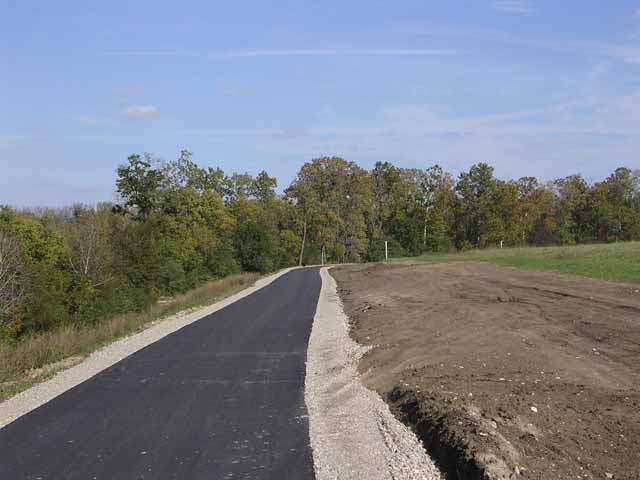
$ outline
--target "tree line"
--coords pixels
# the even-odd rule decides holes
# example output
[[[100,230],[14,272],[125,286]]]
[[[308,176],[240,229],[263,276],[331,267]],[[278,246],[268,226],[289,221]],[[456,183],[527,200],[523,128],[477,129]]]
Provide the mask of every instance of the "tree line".
[[[620,167],[602,182],[589,183],[578,174],[544,183],[530,176],[506,182],[495,177],[493,167],[480,162],[455,178],[437,165],[424,169],[407,169],[380,162],[370,171],[339,157],[323,157],[305,164],[283,194],[276,194],[277,180],[264,171],[255,176],[244,173],[227,174],[218,168],[202,167],[195,163],[190,152],[183,150],[176,161],[160,161],[147,154],[130,156],[117,170],[118,202],[56,209],[17,210],[8,206],[0,207],[0,341],[14,342],[24,335],[70,324],[91,324],[120,313],[144,310],[159,298],[183,292],[205,281],[242,271],[269,272],[285,266],[319,263],[323,256],[329,263],[377,261],[384,256],[384,241],[389,241],[396,256],[498,246],[567,244],[640,240],[640,172]]]

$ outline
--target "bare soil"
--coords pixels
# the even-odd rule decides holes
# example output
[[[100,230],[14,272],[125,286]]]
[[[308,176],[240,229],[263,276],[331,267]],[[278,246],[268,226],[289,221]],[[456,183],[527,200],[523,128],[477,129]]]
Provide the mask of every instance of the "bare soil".
[[[550,273],[539,273],[479,264],[395,265],[342,266],[331,271],[338,283],[340,296],[351,322],[351,334],[358,343],[373,347],[358,365],[365,385],[381,393],[397,416],[415,430],[448,479],[520,478],[543,479],[640,479],[640,292],[637,285],[618,284]]]

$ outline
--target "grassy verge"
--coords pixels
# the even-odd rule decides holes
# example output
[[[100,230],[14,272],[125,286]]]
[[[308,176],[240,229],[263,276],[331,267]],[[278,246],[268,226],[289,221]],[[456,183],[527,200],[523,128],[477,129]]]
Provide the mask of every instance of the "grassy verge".
[[[67,326],[50,332],[35,334],[23,339],[16,346],[0,345],[0,401],[16,394],[35,383],[50,377],[58,371],[78,363],[89,354],[97,349],[118,339],[146,328],[153,321],[187,310],[211,304],[235,293],[251,285],[259,278],[258,274],[245,273],[224,278],[206,283],[186,293],[158,303],[143,313],[134,313],[116,316],[94,325],[80,326]]]
[[[486,262],[502,266],[508,266],[539,271],[548,271],[585,276],[603,280],[634,283],[640,283],[640,242],[554,247],[528,247],[504,249],[475,250],[470,252],[446,254],[429,254],[414,258],[392,259],[391,262]]]

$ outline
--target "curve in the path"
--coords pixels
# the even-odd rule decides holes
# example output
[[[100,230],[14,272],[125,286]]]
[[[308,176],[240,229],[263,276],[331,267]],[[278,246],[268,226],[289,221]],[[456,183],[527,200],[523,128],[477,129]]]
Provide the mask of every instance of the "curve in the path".
[[[255,293],[152,344],[0,430],[0,479],[214,479],[237,478],[253,479],[313,479],[314,475],[304,398],[305,362],[308,341],[321,285],[317,267],[292,271]]]

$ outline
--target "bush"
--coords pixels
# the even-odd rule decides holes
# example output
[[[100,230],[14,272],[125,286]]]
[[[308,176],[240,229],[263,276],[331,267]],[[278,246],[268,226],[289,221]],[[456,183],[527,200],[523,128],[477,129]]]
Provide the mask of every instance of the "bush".
[[[159,270],[159,286],[162,294],[171,295],[182,292],[189,288],[189,281],[182,265],[174,259],[170,258],[161,263]]]
[[[235,258],[235,253],[232,247],[225,245],[221,245],[212,252],[207,259],[206,266],[207,270],[215,277],[224,277],[228,275],[235,274],[240,272],[240,266]]]
[[[422,253],[427,252],[444,253],[452,251],[454,248],[452,241],[448,237],[441,235],[429,235],[426,239],[425,245],[422,249]]]
[[[274,269],[274,250],[272,242],[269,236],[264,229],[252,221],[248,221],[238,227],[236,234],[236,245],[238,253],[238,259],[243,270],[256,272],[267,273]]]

